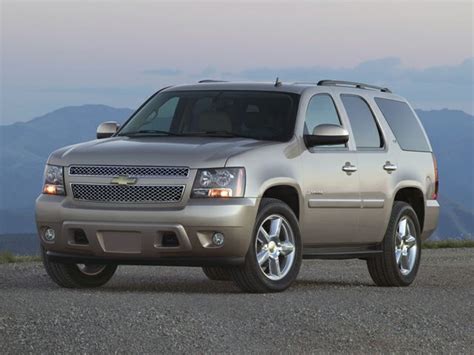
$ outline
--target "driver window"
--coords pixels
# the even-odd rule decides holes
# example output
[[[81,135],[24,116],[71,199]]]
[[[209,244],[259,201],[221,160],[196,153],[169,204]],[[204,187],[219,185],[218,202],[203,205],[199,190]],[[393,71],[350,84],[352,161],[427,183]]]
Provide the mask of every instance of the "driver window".
[[[304,130],[304,134],[312,134],[315,127],[321,124],[329,124],[342,125],[336,108],[333,100],[331,96],[327,94],[317,94],[311,98],[306,112]],[[324,147],[337,148],[346,147],[345,143],[340,145],[335,145],[319,146],[319,148]]]
[[[307,112],[306,112],[304,132],[306,134],[312,134],[315,127],[321,124],[332,124],[341,125],[340,119],[331,96],[327,94],[319,94],[312,97],[308,105]]]

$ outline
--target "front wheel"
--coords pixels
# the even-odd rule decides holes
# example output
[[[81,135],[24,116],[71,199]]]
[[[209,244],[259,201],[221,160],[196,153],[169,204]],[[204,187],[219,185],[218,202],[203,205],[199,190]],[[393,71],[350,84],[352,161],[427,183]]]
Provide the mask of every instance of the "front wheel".
[[[298,221],[295,215],[288,205],[279,200],[273,199],[263,199],[255,223],[252,241],[246,256],[244,265],[230,269],[231,275],[236,284],[244,291],[258,293],[283,291],[293,283],[297,276],[301,265],[302,255],[301,240]]]
[[[225,268],[221,267],[209,266],[204,266],[206,267],[202,267],[202,269],[204,273],[208,278],[209,279],[215,281],[227,281],[231,280],[231,278],[229,270]]]
[[[109,281],[114,274],[118,265],[84,264],[64,264],[50,261],[43,249],[42,255],[43,263],[46,270],[51,279],[57,284],[62,287],[69,288],[93,288],[102,286]]]
[[[410,205],[404,202],[396,201],[393,207],[391,217],[389,223],[382,245],[383,253],[367,260],[367,264],[369,272],[374,282],[379,286],[408,286],[413,282],[416,276],[420,262],[421,252],[420,225],[416,213]]]

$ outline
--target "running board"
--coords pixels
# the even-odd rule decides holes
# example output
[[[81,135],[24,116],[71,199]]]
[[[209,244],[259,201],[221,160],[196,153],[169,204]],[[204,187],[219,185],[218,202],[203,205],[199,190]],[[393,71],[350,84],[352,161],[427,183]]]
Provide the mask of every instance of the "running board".
[[[362,258],[366,258],[373,257],[382,253],[381,245],[365,245],[361,246],[331,246],[309,247],[303,247],[303,259],[343,259]]]

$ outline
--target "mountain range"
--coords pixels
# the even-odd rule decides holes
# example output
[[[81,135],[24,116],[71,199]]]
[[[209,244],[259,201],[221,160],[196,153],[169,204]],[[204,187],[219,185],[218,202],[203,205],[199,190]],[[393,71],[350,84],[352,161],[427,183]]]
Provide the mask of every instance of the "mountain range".
[[[95,138],[96,127],[103,121],[112,120],[122,123],[133,111],[127,108],[115,108],[103,105],[82,105],[84,106],[65,107],[29,121],[0,126],[0,159],[1,163],[0,182],[0,234],[34,233],[34,202],[41,189],[44,166],[49,154],[57,148]],[[474,238],[474,117],[461,111],[444,109],[431,111],[417,110],[431,141],[439,165],[441,217],[439,227],[431,239]]]

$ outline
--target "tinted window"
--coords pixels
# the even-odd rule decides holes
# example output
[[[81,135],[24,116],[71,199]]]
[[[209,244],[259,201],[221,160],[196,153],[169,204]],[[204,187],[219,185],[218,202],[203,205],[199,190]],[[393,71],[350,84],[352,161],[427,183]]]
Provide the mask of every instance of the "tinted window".
[[[157,94],[144,105],[120,131],[119,135],[155,134],[162,135],[169,131],[172,135],[192,136],[214,136],[225,137],[240,136],[263,140],[287,141],[293,136],[299,95],[286,93],[255,91],[235,91],[225,90],[223,91],[168,91]],[[153,133],[149,130],[167,131]]]
[[[148,116],[143,123],[140,129],[147,130],[156,130],[169,131],[171,124],[178,102],[178,98],[174,97],[171,98],[160,107],[150,112]]]
[[[358,96],[352,95],[341,95],[342,100],[352,127],[354,137],[357,148],[379,148],[383,146],[383,142],[381,138],[381,135],[371,110],[365,100]]]
[[[376,98],[375,100],[396,138],[400,146],[404,150],[420,151],[429,152],[430,150],[429,146],[422,129],[418,121],[407,103],[388,99]]]
[[[340,120],[332,98],[328,95],[324,94],[320,94],[312,97],[308,105],[305,120],[305,134],[312,134],[315,127],[321,124],[332,124],[341,125]]]

